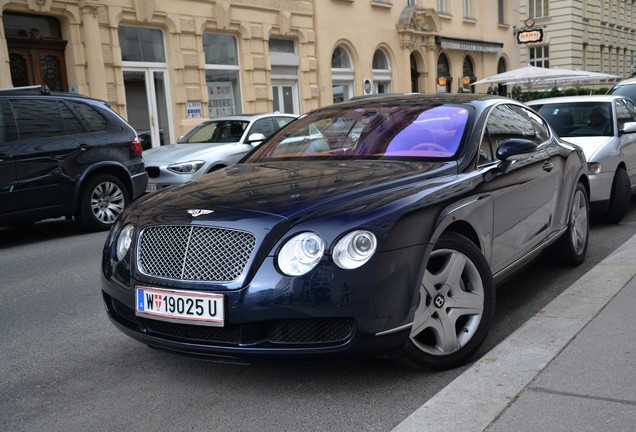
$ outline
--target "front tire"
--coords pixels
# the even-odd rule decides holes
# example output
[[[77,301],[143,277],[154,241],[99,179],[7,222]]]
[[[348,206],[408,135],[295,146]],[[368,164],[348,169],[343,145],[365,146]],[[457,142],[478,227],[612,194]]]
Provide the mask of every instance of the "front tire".
[[[420,298],[409,337],[403,352],[403,362],[413,367],[436,370],[450,369],[465,363],[480,347],[487,336],[495,309],[495,288],[489,265],[478,247],[464,236],[453,232],[447,232],[442,235],[436,244],[426,266],[419,290]]]
[[[119,215],[130,202],[128,193],[122,182],[117,177],[110,175],[98,175],[89,180],[84,186],[81,191],[79,205],[76,217],[79,223],[86,229],[92,231],[101,231],[109,229]]]
[[[589,204],[587,191],[583,185],[579,183],[575,191],[570,210],[567,230],[552,248],[553,255],[564,264],[574,266],[581,264],[585,257],[588,245],[589,235]]]
[[[603,217],[603,222],[610,224],[614,224],[620,222],[628,212],[631,201],[631,186],[629,177],[626,171],[622,168],[618,168],[615,174],[612,185],[608,209],[606,213]]]

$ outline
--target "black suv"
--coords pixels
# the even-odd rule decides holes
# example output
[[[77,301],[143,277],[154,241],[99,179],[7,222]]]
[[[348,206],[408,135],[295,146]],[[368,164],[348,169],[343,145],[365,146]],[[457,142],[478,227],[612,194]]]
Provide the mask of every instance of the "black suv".
[[[144,193],[147,181],[142,155],[142,147],[135,130],[123,119],[108,107],[107,103],[76,94],[49,92],[46,85],[0,90],[0,225],[21,225],[48,218],[61,217],[74,217],[84,228],[95,231],[108,229],[129,202]]]

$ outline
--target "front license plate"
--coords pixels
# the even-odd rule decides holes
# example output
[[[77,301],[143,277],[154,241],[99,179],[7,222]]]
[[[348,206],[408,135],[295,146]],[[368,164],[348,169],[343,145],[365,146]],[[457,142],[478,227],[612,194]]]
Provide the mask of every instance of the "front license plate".
[[[155,183],[147,183],[146,192],[152,192],[157,191],[157,184]]]
[[[136,287],[136,315],[166,321],[209,326],[224,326],[224,303],[222,294],[216,294],[187,291],[179,291],[145,287]]]

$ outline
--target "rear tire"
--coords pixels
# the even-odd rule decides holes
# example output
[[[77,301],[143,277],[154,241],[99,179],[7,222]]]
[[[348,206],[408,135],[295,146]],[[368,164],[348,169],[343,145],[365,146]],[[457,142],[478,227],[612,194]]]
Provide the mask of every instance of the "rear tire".
[[[450,369],[464,364],[476,352],[487,336],[495,309],[495,288],[489,265],[478,247],[464,236],[453,232],[447,232],[442,235],[436,244],[429,259],[419,288],[420,296],[409,338],[403,350],[401,362],[412,367],[436,370]]]
[[[616,172],[613,180],[609,204],[607,212],[603,217],[604,223],[613,224],[620,222],[628,212],[631,202],[631,186],[629,177],[626,171],[619,167]]]
[[[89,180],[81,189],[79,205],[76,216],[79,223],[86,229],[92,231],[101,231],[109,229],[124,209],[130,202],[128,193],[122,182],[117,177],[110,175],[97,175]]]

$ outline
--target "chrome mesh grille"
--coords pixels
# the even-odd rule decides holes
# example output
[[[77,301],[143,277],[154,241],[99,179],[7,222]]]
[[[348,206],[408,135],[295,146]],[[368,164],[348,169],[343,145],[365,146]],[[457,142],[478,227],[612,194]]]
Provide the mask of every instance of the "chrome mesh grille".
[[[252,234],[242,231],[210,227],[186,225],[188,226],[161,226],[145,228],[141,233],[138,260],[140,271],[144,274],[164,278],[195,281],[228,282],[236,280],[243,271],[251,255],[255,245],[255,238]]]

